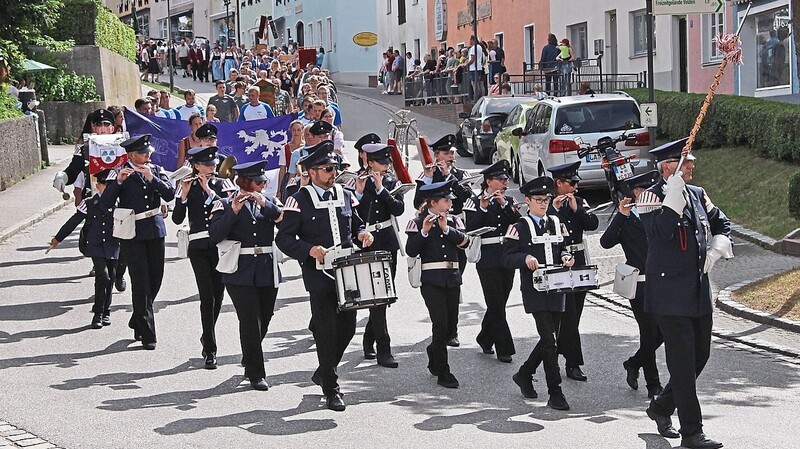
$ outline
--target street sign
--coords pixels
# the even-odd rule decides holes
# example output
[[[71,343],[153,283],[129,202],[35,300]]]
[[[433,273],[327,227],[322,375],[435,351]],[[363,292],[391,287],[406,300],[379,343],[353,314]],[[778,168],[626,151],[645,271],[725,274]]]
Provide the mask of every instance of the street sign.
[[[677,15],[692,14],[719,13],[724,11],[724,4],[723,0],[653,0],[653,15]]]
[[[654,127],[658,125],[657,107],[657,103],[642,103],[640,106],[641,113],[640,114],[640,121],[642,126],[649,127]]]

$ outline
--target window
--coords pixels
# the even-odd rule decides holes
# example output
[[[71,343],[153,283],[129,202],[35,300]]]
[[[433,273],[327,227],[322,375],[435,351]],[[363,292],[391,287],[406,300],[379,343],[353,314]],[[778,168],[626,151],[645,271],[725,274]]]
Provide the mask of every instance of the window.
[[[569,40],[573,50],[574,56],[577,59],[585,59],[588,57],[587,40],[587,22],[569,26],[568,29]]]
[[[149,13],[147,14],[143,14],[137,15],[139,26],[140,33],[146,36],[150,36],[149,25],[149,21],[150,17]]]
[[[716,13],[712,14],[706,14],[702,15],[702,30],[703,52],[703,62],[711,62],[720,61],[723,56],[719,51],[715,45],[714,38],[724,33],[724,13]]]
[[[160,38],[164,39],[168,38],[168,23],[167,19],[159,19],[158,21],[159,35]]]
[[[327,52],[333,51],[333,41],[332,22],[332,18],[328,17],[326,20],[326,38],[325,47]]]
[[[535,60],[535,52],[534,25],[528,25],[524,27],[524,34],[523,38],[524,46],[524,51],[525,63],[533,64]]]
[[[324,46],[323,43],[323,36],[322,21],[318,19],[317,24],[317,33],[315,36],[315,41],[316,45],[320,46]]]
[[[558,109],[556,120],[555,133],[559,135],[585,133],[595,133],[628,130],[641,127],[639,110],[635,101],[624,101],[596,102],[567,106]]]
[[[494,39],[496,40],[498,47],[502,49],[504,46],[504,33],[500,32],[501,33],[497,33],[494,35]]]
[[[398,2],[398,24],[401,25],[405,23],[406,23],[406,15],[405,0],[397,0]]]
[[[422,61],[423,59],[421,51],[421,44],[419,39],[414,39],[414,51],[415,51],[414,55]]]
[[[639,10],[631,13],[632,33],[632,46],[633,52],[632,56],[647,56],[647,39],[646,10]],[[653,49],[656,50],[655,29],[655,21],[653,21]]]
[[[788,9],[779,9],[766,12],[755,16],[756,26],[756,44],[758,49],[757,58],[757,88],[763,88],[781,86],[788,86],[790,82],[790,69],[792,61],[791,46],[789,37],[790,33],[789,22],[790,17]]]
[[[307,26],[307,33],[309,40],[306,44],[308,46],[315,46],[313,28],[313,23],[309,23]]]
[[[412,5],[417,5],[419,1],[420,0],[412,0]]]
[[[386,0],[387,7],[386,10],[386,14],[389,15],[392,13],[392,1],[395,1],[393,0]]]

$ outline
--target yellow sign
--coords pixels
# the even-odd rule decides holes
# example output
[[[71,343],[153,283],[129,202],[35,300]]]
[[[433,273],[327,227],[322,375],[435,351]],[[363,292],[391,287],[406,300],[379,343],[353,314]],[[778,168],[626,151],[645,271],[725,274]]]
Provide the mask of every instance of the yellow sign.
[[[377,45],[378,41],[378,37],[376,33],[370,32],[361,32],[353,36],[353,42],[357,45],[361,46],[366,47]]]

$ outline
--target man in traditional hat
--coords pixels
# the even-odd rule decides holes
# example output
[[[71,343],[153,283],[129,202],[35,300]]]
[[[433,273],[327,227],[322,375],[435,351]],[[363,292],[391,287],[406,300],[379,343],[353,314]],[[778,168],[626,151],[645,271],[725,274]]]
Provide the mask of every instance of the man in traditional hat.
[[[710,354],[713,306],[708,273],[718,259],[733,257],[730,237],[730,222],[723,212],[713,204],[704,189],[686,184],[692,180],[695,158],[685,148],[686,138],[659,146],[649,152],[655,156],[662,179],[639,197],[637,204],[648,239],[648,249],[646,267],[646,287],[644,311],[653,314],[663,336],[670,379],[662,393],[651,401],[646,414],[656,422],[659,433],[668,438],[682,437],[681,447],[711,449],[722,447],[721,443],[707,438],[703,432],[702,415],[696,389],[696,381],[707,362]],[[677,409],[681,432],[676,431],[671,422],[671,415]]]

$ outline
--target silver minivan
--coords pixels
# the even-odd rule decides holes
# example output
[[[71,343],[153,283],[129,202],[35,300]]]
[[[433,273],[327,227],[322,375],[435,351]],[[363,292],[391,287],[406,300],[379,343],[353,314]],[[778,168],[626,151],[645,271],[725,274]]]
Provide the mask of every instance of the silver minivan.
[[[640,110],[637,101],[623,92],[607,94],[597,94],[547,98],[541,101],[529,112],[526,128],[516,132],[520,135],[518,162],[521,183],[546,174],[546,168],[578,160],[576,137],[581,137],[584,143],[595,145],[599,139],[604,137],[617,138],[622,132],[637,137],[617,144],[622,156],[631,157],[635,175],[654,169],[654,162],[648,152],[651,148],[648,130],[640,124]],[[607,184],[599,156],[591,153],[583,159],[579,171],[582,188],[606,188]]]

